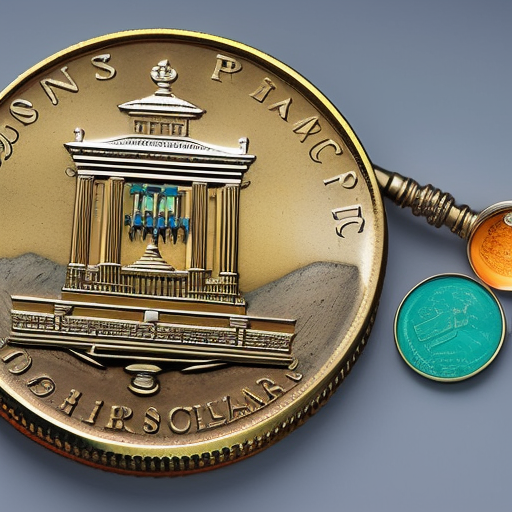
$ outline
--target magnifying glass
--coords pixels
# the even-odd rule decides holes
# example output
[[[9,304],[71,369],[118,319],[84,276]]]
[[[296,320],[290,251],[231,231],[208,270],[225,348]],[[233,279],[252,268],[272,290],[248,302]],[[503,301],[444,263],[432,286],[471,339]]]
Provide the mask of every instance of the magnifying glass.
[[[466,205],[457,205],[451,194],[443,192],[431,185],[421,186],[414,180],[373,165],[382,194],[403,208],[410,207],[414,215],[426,217],[428,223],[436,227],[447,226],[451,231],[467,241],[467,251],[469,262],[475,273],[482,281],[491,287],[499,290],[512,291],[512,201],[499,202],[490,206],[478,214]]]

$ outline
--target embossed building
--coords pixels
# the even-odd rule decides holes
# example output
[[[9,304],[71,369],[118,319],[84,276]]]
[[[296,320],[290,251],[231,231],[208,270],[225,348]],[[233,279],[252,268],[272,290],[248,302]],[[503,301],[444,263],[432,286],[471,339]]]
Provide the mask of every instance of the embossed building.
[[[166,60],[151,69],[151,77],[159,89],[151,96],[119,105],[119,110],[127,115],[132,131],[131,135],[91,141],[86,139],[84,130],[76,128],[74,142],[64,144],[75,164],[77,182],[70,258],[61,301],[29,297],[13,297],[11,344],[63,347],[92,364],[114,360],[137,363],[150,362],[161,365],[176,363],[189,368],[208,368],[227,363],[286,365],[292,364],[291,348],[295,322],[291,320],[249,317],[239,287],[238,256],[239,209],[242,178],[256,157],[247,153],[248,139],[240,138],[238,147],[221,147],[190,138],[191,124],[201,118],[206,111],[172,94],[171,87],[178,75]],[[130,254],[140,250],[139,258],[123,264],[123,252],[128,246]],[[164,246],[170,256],[178,261],[170,261],[162,256]]]

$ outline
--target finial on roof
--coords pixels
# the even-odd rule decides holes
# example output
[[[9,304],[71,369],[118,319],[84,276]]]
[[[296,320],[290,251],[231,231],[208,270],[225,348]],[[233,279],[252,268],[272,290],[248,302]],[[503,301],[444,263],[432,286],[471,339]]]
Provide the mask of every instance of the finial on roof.
[[[152,68],[151,73],[151,78],[160,89],[154,94],[159,95],[171,95],[171,84],[177,79],[178,75],[176,71],[170,64],[169,60],[166,59],[159,62],[156,66]]]
[[[78,127],[74,129],[75,139],[76,142],[83,142],[85,134],[85,131],[81,128]]]

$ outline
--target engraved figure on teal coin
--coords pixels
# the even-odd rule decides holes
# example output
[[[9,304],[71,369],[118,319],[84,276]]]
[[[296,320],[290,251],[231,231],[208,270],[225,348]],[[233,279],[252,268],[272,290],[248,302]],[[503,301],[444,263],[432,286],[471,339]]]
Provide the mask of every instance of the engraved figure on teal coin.
[[[498,352],[504,339],[505,324],[502,310],[493,294],[477,282],[464,276],[440,275],[423,282],[411,291],[402,304],[397,314],[395,332],[397,344],[401,354],[409,365],[424,375],[441,380],[459,380],[470,376],[487,366]]]

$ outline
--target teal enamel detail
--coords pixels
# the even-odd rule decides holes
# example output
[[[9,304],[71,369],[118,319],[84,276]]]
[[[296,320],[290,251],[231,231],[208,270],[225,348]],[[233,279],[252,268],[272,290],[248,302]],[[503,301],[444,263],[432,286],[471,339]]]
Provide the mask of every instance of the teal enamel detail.
[[[458,275],[440,275],[423,282],[411,291],[398,310],[395,322],[395,337],[398,349],[406,362],[415,370],[427,377],[439,380],[461,380],[469,377],[485,368],[493,359],[501,347],[505,331],[505,319],[500,305],[495,296],[486,288],[470,278]]]

